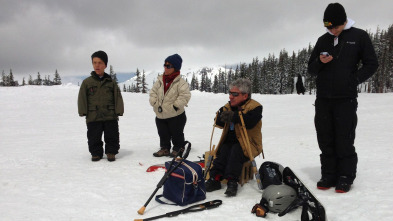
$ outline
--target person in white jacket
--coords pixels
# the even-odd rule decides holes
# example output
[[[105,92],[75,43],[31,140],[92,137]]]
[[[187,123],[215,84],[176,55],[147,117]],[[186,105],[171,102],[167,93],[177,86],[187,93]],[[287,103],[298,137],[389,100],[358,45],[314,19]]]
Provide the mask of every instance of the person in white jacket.
[[[185,140],[183,131],[187,120],[185,112],[185,108],[190,100],[191,96],[188,83],[180,76],[180,71],[182,64],[182,59],[178,54],[174,54],[165,59],[164,68],[164,73],[158,76],[157,80],[150,91],[149,101],[154,110],[156,117],[155,121],[160,139],[160,150],[152,154],[156,157],[169,156],[174,157],[179,153],[180,148],[184,146]],[[171,147],[171,141],[173,144],[173,149],[170,153]]]

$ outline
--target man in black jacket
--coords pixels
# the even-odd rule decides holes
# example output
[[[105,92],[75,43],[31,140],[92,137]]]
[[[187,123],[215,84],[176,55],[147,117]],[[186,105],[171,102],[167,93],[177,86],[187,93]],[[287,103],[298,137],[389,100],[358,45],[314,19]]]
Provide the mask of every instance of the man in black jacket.
[[[354,147],[355,133],[357,122],[357,86],[364,82],[374,74],[378,67],[378,61],[371,41],[367,33],[360,29],[353,27],[354,21],[348,18],[342,5],[338,3],[332,3],[326,8],[323,19],[324,25],[327,29],[327,32],[319,38],[311,55],[308,65],[309,74],[316,75],[317,94],[315,104],[315,124],[318,142],[321,153],[320,157],[322,178],[317,184],[317,189],[328,189],[335,186],[337,192],[341,193],[349,191],[356,176],[356,171],[358,158]],[[360,60],[363,65],[359,68]]]

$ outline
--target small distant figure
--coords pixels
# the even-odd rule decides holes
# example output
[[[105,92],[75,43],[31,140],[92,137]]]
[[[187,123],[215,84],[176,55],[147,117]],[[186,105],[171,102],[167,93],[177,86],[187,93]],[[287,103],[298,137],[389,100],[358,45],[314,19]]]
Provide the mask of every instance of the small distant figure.
[[[296,85],[297,94],[299,95],[302,94],[304,95],[305,93],[305,88],[303,82],[302,77],[299,73],[298,75]]]

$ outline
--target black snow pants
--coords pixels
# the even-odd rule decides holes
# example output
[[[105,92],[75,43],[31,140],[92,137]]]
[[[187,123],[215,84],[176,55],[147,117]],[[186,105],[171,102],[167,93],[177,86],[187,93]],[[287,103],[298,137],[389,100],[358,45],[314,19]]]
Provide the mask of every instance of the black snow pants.
[[[182,146],[183,148],[185,140],[184,135],[184,129],[187,119],[185,112],[183,112],[183,113],[175,117],[164,119],[160,119],[156,117],[156,120],[155,120],[158,132],[160,139],[160,147],[166,149],[170,150],[171,148],[171,140],[173,144],[173,150],[175,151],[179,151]]]
[[[240,145],[237,141],[236,143],[224,143],[218,150],[216,159],[213,162],[213,166],[210,172],[210,177],[214,178],[218,175],[225,179],[230,179],[238,181],[242,170],[243,164],[249,160],[244,154]]]
[[[356,176],[357,164],[358,160],[354,145],[355,137],[355,132],[357,124],[357,113],[356,115],[358,104],[357,99],[353,98],[339,99],[333,99],[317,98],[315,102],[315,119],[314,119],[319,147],[322,152],[320,156],[322,177],[334,180],[341,176],[346,176],[353,182]]]
[[[87,134],[89,150],[92,156],[98,156],[102,157],[104,152],[103,148],[102,135],[104,132],[105,150],[105,154],[117,154],[120,148],[119,137],[119,129],[117,120],[112,120],[108,121],[101,121],[91,122],[87,123]]]

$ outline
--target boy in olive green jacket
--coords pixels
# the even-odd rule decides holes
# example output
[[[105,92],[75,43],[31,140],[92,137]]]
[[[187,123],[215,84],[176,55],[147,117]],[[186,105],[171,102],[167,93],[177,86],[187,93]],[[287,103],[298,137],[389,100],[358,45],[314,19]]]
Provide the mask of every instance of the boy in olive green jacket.
[[[108,58],[107,54],[103,51],[97,51],[91,55],[94,71],[91,72],[91,76],[85,79],[80,87],[78,98],[78,111],[80,116],[85,116],[87,125],[87,134],[89,150],[92,156],[92,161],[99,161],[103,156],[104,152],[102,138],[102,133],[104,133],[105,151],[108,161],[115,161],[115,156],[120,148],[119,137],[118,116],[122,116],[124,112],[124,105],[120,90],[116,82],[106,73],[104,71],[107,66]]]

